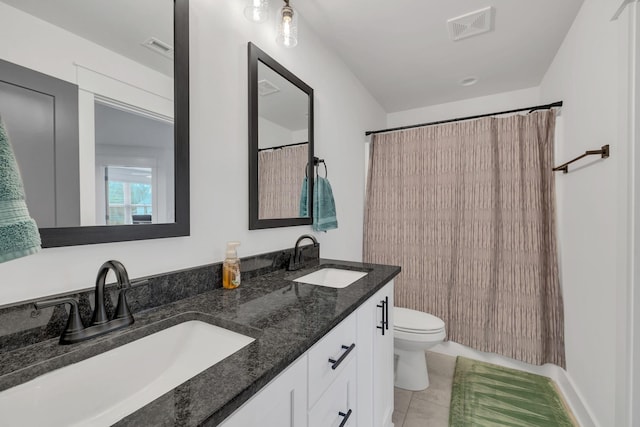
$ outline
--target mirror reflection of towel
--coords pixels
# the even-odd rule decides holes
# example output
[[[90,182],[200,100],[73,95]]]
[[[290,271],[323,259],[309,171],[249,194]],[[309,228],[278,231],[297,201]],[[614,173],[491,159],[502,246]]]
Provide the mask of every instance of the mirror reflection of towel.
[[[308,206],[308,180],[305,175],[302,186],[301,193],[299,209],[299,217],[309,217]]]

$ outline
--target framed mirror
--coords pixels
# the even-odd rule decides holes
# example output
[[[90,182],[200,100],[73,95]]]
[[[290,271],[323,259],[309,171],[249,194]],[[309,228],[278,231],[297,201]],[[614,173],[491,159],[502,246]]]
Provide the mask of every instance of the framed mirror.
[[[252,43],[248,43],[249,87],[249,230],[312,224],[313,167],[314,152],[313,131],[313,89]]]
[[[0,24],[16,37],[4,43],[12,49],[0,49],[0,114],[7,128],[23,178],[27,205],[39,227],[43,248],[169,237],[189,235],[189,41],[188,0],[56,0],[0,0]]]

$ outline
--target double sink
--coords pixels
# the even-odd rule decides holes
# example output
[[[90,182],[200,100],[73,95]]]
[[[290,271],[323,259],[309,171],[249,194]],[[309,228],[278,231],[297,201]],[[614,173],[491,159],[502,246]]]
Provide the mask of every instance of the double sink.
[[[199,320],[191,320],[168,328],[74,364],[53,371],[0,393],[0,414],[5,425],[18,425],[103,426],[112,424],[149,403],[253,342],[253,338]],[[290,279],[295,282],[335,288],[345,288],[369,273],[332,267],[325,267],[308,274]]]

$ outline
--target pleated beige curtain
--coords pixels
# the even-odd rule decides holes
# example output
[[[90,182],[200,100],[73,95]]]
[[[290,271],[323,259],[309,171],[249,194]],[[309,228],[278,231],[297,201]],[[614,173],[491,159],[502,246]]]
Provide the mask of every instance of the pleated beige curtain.
[[[299,208],[302,186],[305,175],[305,168],[308,161],[308,144],[304,144],[272,150],[259,151],[258,155],[259,209],[259,219],[282,218],[292,218],[299,217]]]
[[[501,118],[494,117],[375,135],[372,142],[365,214],[364,257],[367,262],[401,265],[402,271],[396,282],[395,305],[428,312],[444,319],[449,340],[483,351],[497,353],[533,364],[552,363],[564,367],[563,305],[558,273],[555,213],[554,177],[552,172],[555,111],[547,111]]]

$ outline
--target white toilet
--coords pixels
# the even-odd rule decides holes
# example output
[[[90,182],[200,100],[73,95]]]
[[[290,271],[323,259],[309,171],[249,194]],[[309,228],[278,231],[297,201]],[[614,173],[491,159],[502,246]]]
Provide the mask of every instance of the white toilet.
[[[446,335],[444,321],[437,317],[430,314],[405,308],[394,307],[394,352],[396,356],[395,370],[395,387],[413,391],[425,390],[429,385],[425,351],[443,341]]]

